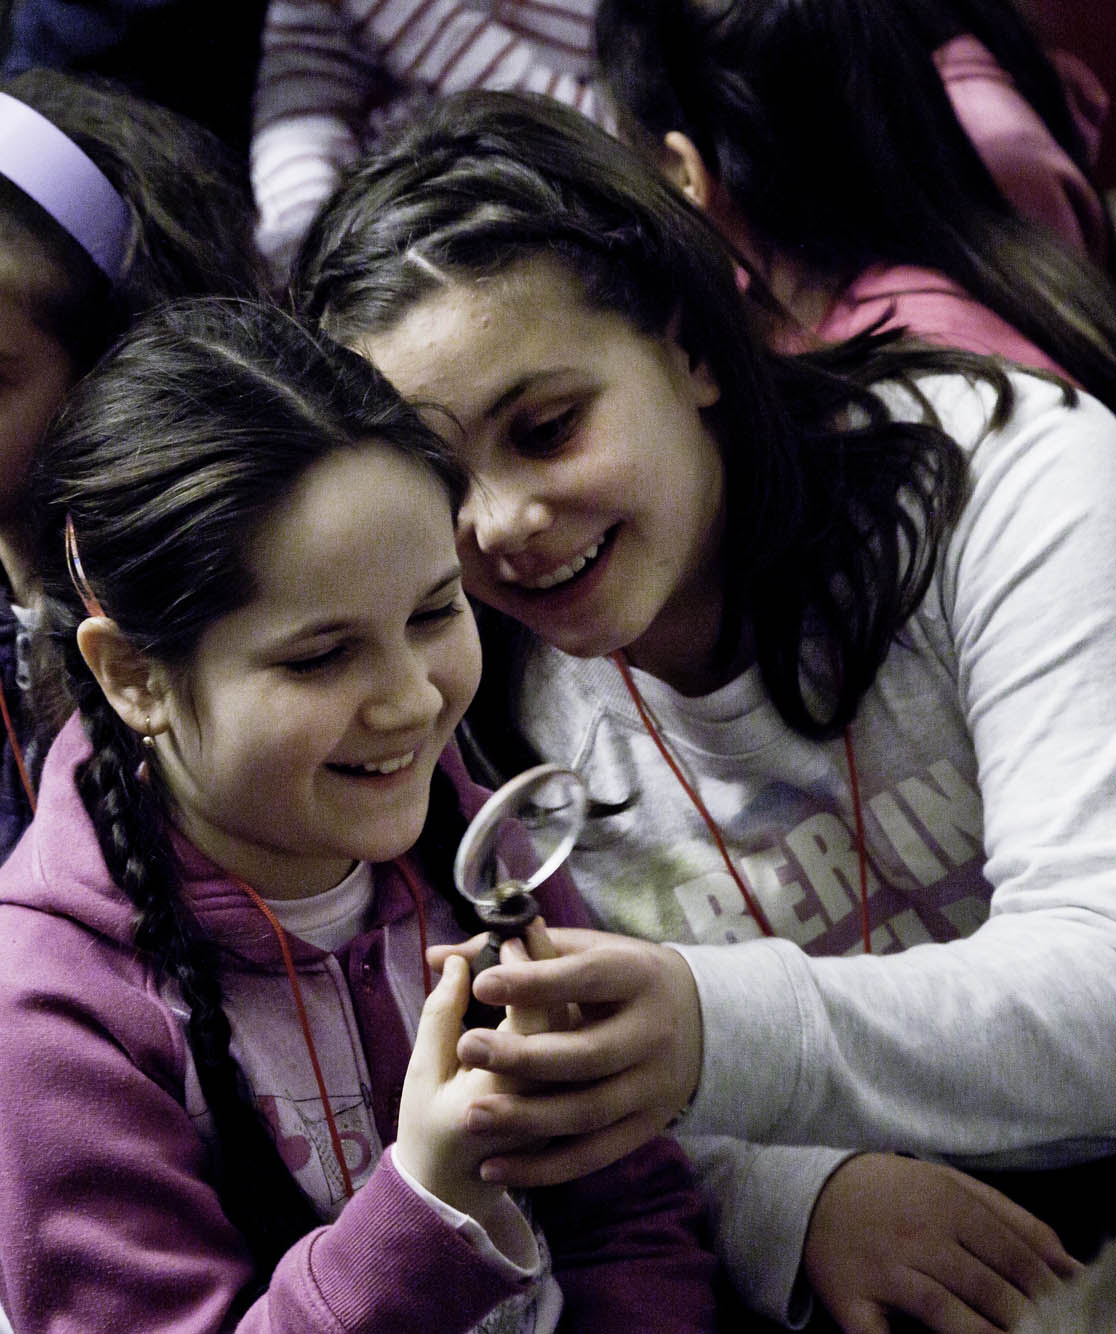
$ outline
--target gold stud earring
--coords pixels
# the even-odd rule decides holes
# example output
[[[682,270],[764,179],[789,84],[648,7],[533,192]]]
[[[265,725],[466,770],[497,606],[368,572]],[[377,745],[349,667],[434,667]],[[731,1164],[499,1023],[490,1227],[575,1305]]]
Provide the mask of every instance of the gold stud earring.
[[[138,765],[134,775],[140,783],[147,784],[150,780],[150,767],[146,755]],[[142,737],[142,744],[146,751],[153,751],[155,744],[154,737],[151,733],[151,721],[149,715],[145,715],[145,723],[146,729]]]

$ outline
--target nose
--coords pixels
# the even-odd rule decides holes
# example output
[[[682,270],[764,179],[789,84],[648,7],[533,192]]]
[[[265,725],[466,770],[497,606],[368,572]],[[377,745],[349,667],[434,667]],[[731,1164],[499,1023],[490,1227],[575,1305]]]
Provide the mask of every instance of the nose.
[[[389,732],[423,731],[433,725],[445,704],[442,692],[431,678],[425,659],[409,645],[404,644],[395,652],[378,662],[374,681],[370,682],[358,708],[359,721],[369,730]]]
[[[549,507],[528,485],[528,479],[522,476],[516,477],[477,479],[471,486],[458,518],[458,537],[471,537],[480,551],[486,554],[511,554],[522,550],[533,537],[551,526],[551,513]]]

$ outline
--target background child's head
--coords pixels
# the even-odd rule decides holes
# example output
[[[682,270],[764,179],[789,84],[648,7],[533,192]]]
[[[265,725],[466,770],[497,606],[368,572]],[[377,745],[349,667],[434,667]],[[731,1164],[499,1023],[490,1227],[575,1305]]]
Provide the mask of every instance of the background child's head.
[[[959,126],[932,60],[933,48],[954,34],[949,8],[917,0],[736,0],[602,0],[597,17],[597,45],[602,77],[626,135],[672,172],[683,166],[664,141],[669,133],[685,136],[720,189],[720,223],[746,251],[766,263],[773,252],[787,252],[808,268],[849,278],[875,260],[931,264],[933,227],[947,228],[955,211],[1005,208],[977,153]]]
[[[220,1185],[225,1208],[265,1265],[311,1223],[266,1134],[240,1101],[214,960],[181,900],[167,817],[207,836],[234,800],[252,827],[230,833],[231,868],[210,839],[203,848],[225,868],[251,874],[236,852],[240,833],[254,834],[266,800],[284,800],[274,739],[324,717],[338,728],[327,739],[306,738],[318,770],[332,764],[355,772],[289,775],[301,816],[324,809],[369,819],[368,839],[383,839],[380,804],[398,818],[395,840],[414,838],[427,806],[411,786],[354,771],[368,763],[384,768],[448,734],[469,697],[479,666],[470,618],[447,610],[455,598],[452,522],[464,481],[441,442],[366,361],[308,333],[268,305],[212,300],[170,305],[146,317],[77,387],[43,446],[33,481],[37,533],[43,554],[44,618],[94,749],[76,779],[111,875],[137,908],[136,943],[183,991],[198,1074],[225,1152]],[[295,608],[287,593],[303,588],[297,562],[309,553],[318,570],[313,591],[326,598],[313,528],[332,517],[352,548],[334,562],[348,622],[360,617],[348,604],[363,593],[372,608],[366,630],[320,624],[336,617],[335,605]],[[418,705],[371,716],[337,711],[356,695],[353,675],[379,683],[385,662],[401,698],[418,697]],[[429,706],[422,671],[437,643],[451,641],[459,662],[443,667],[457,683],[444,711]],[[298,639],[274,658],[244,662],[260,645],[242,614],[263,605],[270,634],[287,614]],[[76,589],[65,554],[66,519],[71,521],[89,606]],[[350,496],[353,515],[379,514],[387,531],[352,533],[345,516]],[[301,828],[337,860],[337,823]],[[145,780],[139,772],[147,729],[160,744]],[[380,570],[389,601],[354,582]],[[428,790],[433,760],[425,749],[411,764]],[[234,621],[249,632],[232,645],[222,630]],[[378,481],[384,491],[371,497],[352,490]],[[78,627],[96,675],[78,649]]]
[[[1005,76],[1047,121],[1051,133],[1082,166],[1084,158],[1057,77],[1008,0],[763,0],[601,0],[597,15],[598,62],[625,136],[711,216],[808,329],[815,329],[854,281],[877,265],[935,269],[1033,343],[1048,359],[1109,406],[1116,406],[1116,296],[1103,273],[1041,224],[1009,205],[961,123],[934,58],[942,43],[962,32],[986,43]],[[1004,136],[1004,154],[1034,162],[1040,184],[1051,175],[1025,129]],[[947,317],[918,331],[946,346],[965,329],[965,319]],[[1097,200],[1096,225],[1104,230],[1105,214]],[[990,120],[986,142],[1000,137]],[[912,279],[893,274],[904,291]]]
[[[102,173],[123,202],[128,221],[119,266],[109,275],[92,262],[89,251],[37,202],[4,177],[4,161],[0,152],[0,229],[6,253],[11,247],[28,260],[33,279],[47,288],[34,307],[45,328],[68,350],[78,374],[86,369],[130,317],[172,297],[212,293],[248,295],[260,292],[261,271],[253,243],[253,207],[243,172],[227,149],[209,132],[162,107],[136,97],[110,83],[48,70],[33,70],[0,85],[0,90],[40,114],[78,147]]]
[[[4,499],[0,509],[0,530],[19,518],[27,465],[45,426],[69,383],[85,372],[138,313],[173,297],[209,293],[252,294],[262,289],[252,237],[253,211],[247,187],[229,152],[212,135],[172,113],[107,84],[47,70],[35,70],[0,85],[0,265],[0,385],[0,464]],[[10,561],[11,534],[2,531],[5,562]]]

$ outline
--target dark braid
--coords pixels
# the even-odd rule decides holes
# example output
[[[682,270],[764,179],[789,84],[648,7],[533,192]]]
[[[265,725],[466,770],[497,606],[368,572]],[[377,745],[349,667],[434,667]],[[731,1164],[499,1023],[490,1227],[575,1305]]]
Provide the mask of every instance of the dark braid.
[[[354,354],[319,343],[278,310],[250,303],[203,301],[165,308],[143,320],[99,368],[79,386],[41,453],[33,485],[44,585],[43,620],[68,690],[92,743],[92,756],[78,769],[77,784],[111,877],[136,908],[134,938],[160,982],[177,987],[188,1013],[186,1034],[213,1127],[211,1176],[227,1217],[242,1233],[263,1284],[282,1255],[321,1220],[284,1164],[230,1050],[230,1024],[223,1006],[220,957],[184,898],[181,872],[170,837],[172,811],[156,768],[145,782],[136,775],[145,750],[107,701],[77,648],[77,629],[85,615],[62,558],[64,518],[72,516],[86,575],[109,614],[140,652],[185,673],[204,629],[253,595],[243,556],[257,527],[318,458],[372,440],[415,460],[441,481],[454,508],[463,490],[462,476],[443,446],[375,371]],[[429,845],[432,864],[444,869],[446,849],[432,834]]]
[[[180,870],[168,836],[169,822],[160,786],[136,777],[145,750],[112,710],[76,648],[76,619],[71,634],[57,638],[93,753],[77,770],[76,784],[112,878],[135,906],[134,943],[148,958],[158,982],[175,984],[188,1011],[186,1035],[205,1102],[213,1121],[214,1138],[210,1145],[211,1176],[227,1218],[243,1233],[262,1281],[293,1243],[321,1221],[282,1161],[273,1139],[259,1116],[229,1047],[231,1032],[223,1001],[218,954],[182,898]],[[55,606],[53,620],[56,630],[73,617]]]

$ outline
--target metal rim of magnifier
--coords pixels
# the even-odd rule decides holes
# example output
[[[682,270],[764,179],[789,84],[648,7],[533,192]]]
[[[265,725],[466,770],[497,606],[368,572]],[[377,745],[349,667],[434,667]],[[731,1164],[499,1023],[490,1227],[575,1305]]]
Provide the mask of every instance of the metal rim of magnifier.
[[[555,778],[571,779],[569,788],[574,809],[569,830],[531,876],[522,885],[523,892],[529,893],[543,883],[569,856],[582,826],[587,805],[587,793],[580,775],[574,770],[556,764],[543,764],[527,770],[508,781],[489,797],[471,821],[459,846],[454,863],[454,880],[459,891],[473,903],[483,902],[487,896],[474,888],[488,840],[503,820],[516,814],[524,792]]]

